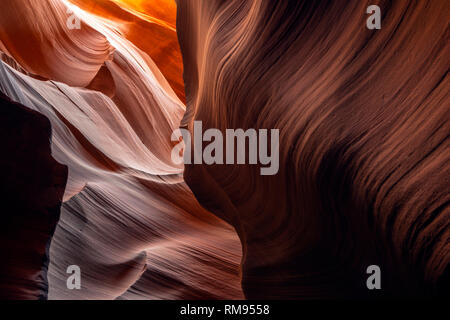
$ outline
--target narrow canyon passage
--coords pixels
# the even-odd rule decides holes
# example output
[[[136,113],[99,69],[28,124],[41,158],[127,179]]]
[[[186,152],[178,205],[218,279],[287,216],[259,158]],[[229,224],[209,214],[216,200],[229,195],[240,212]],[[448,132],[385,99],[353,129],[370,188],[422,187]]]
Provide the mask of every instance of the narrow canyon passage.
[[[0,249],[9,262],[0,268],[0,297],[16,299],[313,299],[431,297],[448,295],[450,251],[450,169],[449,28],[450,4],[448,0],[401,1],[193,0],[2,0],[0,15],[0,81],[2,134],[0,138],[4,150],[2,187],[8,225]],[[179,155],[217,141],[213,160],[178,164],[173,158],[175,145],[181,146]],[[382,274],[382,290],[367,290],[368,266],[377,266]],[[217,142],[218,137],[227,137],[227,130],[243,130],[242,149],[238,143],[227,151],[227,141]],[[77,266],[82,274],[80,288],[68,288],[69,267]],[[379,26],[368,28],[369,5],[381,7]],[[215,132],[214,138],[199,139],[195,124],[201,124],[200,134]],[[191,139],[173,139],[173,133],[181,128]],[[269,175],[262,174],[264,167],[273,169]],[[274,133],[276,141],[261,133]],[[252,150],[251,138],[259,144]]]

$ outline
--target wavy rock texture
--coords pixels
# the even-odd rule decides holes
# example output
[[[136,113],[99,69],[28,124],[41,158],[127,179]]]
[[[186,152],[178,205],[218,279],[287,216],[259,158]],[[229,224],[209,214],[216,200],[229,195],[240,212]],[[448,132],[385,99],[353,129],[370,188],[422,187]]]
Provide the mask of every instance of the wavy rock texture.
[[[0,90],[12,99],[44,115],[50,120],[52,128],[52,155],[59,162],[68,165],[69,173],[60,219],[50,248],[49,299],[115,299],[242,298],[239,275],[241,245],[233,229],[200,206],[182,179],[183,167],[172,163],[170,156],[172,145],[170,138],[172,131],[178,127],[186,109],[166,78],[166,74],[175,89],[181,62],[176,60],[176,49],[170,42],[161,44],[160,50],[168,52],[164,76],[150,54],[158,54],[159,39],[149,36],[140,40],[154,50],[148,54],[131,41],[147,28],[150,35],[161,25],[169,31],[170,22],[155,25],[152,17],[118,2],[98,1],[104,4],[100,13],[93,7],[82,9],[66,1],[54,0],[7,0],[2,2],[0,41]],[[81,267],[81,290],[68,290],[66,286],[66,268],[74,264]],[[67,28],[66,23],[69,16],[66,5],[82,20],[81,30]],[[32,293],[21,298],[36,298]]]
[[[13,140],[2,139],[11,156],[0,161],[14,170],[3,172],[2,203],[10,203],[15,215],[7,215],[8,233],[1,234],[1,254],[10,262],[1,264],[0,297],[18,299],[171,299],[242,298],[241,282],[246,298],[297,298],[431,296],[448,294],[450,249],[449,87],[448,1],[343,1],[178,0],[176,22],[174,2],[163,0],[3,0],[0,15],[0,87],[2,103],[2,137],[15,136],[24,149],[14,148]],[[280,172],[274,176],[261,176],[258,166],[185,166],[184,177],[198,201],[183,180],[183,167],[172,163],[170,133],[180,125],[191,128],[193,120],[203,120],[203,128],[280,128]],[[376,292],[366,290],[366,266],[377,263],[382,271],[382,291]],[[367,5],[378,4],[383,12],[382,30],[366,30]],[[66,268],[73,264],[81,266],[81,290],[66,289]],[[68,7],[82,20],[80,31],[67,29]],[[66,172],[55,160],[68,166],[68,176],[59,222],[55,230]],[[52,127],[50,158],[48,121],[34,111],[46,116]],[[184,105],[183,64],[187,109]],[[49,250],[48,242],[55,229]]]
[[[0,236],[1,245],[0,250],[1,261],[0,268],[0,299],[43,299],[47,298],[48,285],[47,274],[49,259],[49,248],[52,237],[59,219],[62,199],[67,178],[67,167],[57,163],[51,155],[50,141],[51,135],[51,129],[50,122],[44,116],[21,105],[13,102],[7,97],[0,93],[0,136],[2,155],[0,162],[1,167],[0,178],[1,183],[0,190],[2,229]]]
[[[114,27],[121,32],[123,36],[150,56],[153,61],[164,76],[180,99],[184,102],[184,85],[182,77],[182,58],[179,48],[175,26],[176,22],[176,1],[165,0],[71,0],[71,2],[79,6],[83,9],[102,17],[107,17],[110,23],[114,24]]]
[[[280,132],[280,172],[274,176],[260,176],[258,166],[232,165],[187,165],[183,176],[202,205],[235,227],[243,246],[242,285],[247,298],[296,298],[428,296],[448,294],[449,285],[450,239],[450,165],[449,138],[450,126],[448,18],[450,14],[450,3],[445,0],[421,1],[288,1],[232,0],[190,1],[178,0],[177,29],[184,62],[187,108],[183,124],[192,130],[193,120],[203,120],[203,129],[214,128],[278,128]],[[380,265],[382,273],[382,290],[374,293],[366,289],[366,267],[373,264]],[[382,9],[382,30],[366,29],[366,7],[377,3]]]

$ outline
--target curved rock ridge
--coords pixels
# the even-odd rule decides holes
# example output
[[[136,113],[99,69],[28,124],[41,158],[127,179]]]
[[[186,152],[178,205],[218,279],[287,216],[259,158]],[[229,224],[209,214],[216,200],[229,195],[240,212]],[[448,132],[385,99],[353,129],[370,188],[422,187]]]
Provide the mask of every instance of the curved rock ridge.
[[[0,50],[12,57],[25,69],[29,72],[40,76],[46,79],[50,79],[66,83],[73,86],[86,86],[95,76],[105,61],[111,54],[111,46],[103,35],[84,24],[81,29],[74,32],[65,26],[68,19],[67,8],[58,0],[4,0],[2,4],[2,9],[0,15],[0,22],[2,26],[0,33],[1,42]]]
[[[172,148],[171,133],[178,127],[185,111],[185,107],[151,57],[128,39],[121,30],[124,26],[115,19],[93,14],[65,1],[9,0],[2,4],[0,42],[2,57],[0,64],[0,90],[13,100],[46,116],[50,121],[52,128],[52,156],[70,169],[60,219],[50,247],[49,284],[48,298],[53,299],[163,299],[223,298],[232,299],[242,297],[239,275],[239,265],[241,258],[241,246],[233,229],[201,207],[183,181],[182,177],[183,167],[173,163],[170,156]],[[81,290],[69,290],[65,283],[69,276],[66,272],[69,265],[78,265],[81,271]],[[67,5],[82,21],[80,30],[67,30]],[[14,37],[14,25],[20,25],[19,34]],[[154,39],[153,46],[158,47],[158,39]]]
[[[369,30],[366,26],[366,1],[290,1],[230,0],[192,1],[178,0],[177,30],[183,57],[187,107],[183,125],[193,131],[193,120],[202,121],[204,129],[280,129],[280,172],[273,176],[261,176],[257,165],[186,165],[184,179],[203,206],[228,222],[236,229],[243,246],[242,285],[247,298],[339,298],[416,297],[448,294],[450,251],[450,160],[449,143],[450,125],[448,17],[450,13],[450,4],[447,0],[424,1],[374,1],[382,10],[382,26],[380,30]],[[382,290],[368,290],[366,268],[376,264],[381,270]]]
[[[153,61],[157,64],[158,68],[167,80],[179,98],[184,102],[184,86],[182,76],[183,67],[181,53],[179,48],[175,26],[176,22],[176,6],[175,1],[167,0],[147,0],[143,1],[123,0],[71,0],[72,3],[87,11],[95,14],[101,17],[106,17],[123,35],[127,39],[150,56]]]

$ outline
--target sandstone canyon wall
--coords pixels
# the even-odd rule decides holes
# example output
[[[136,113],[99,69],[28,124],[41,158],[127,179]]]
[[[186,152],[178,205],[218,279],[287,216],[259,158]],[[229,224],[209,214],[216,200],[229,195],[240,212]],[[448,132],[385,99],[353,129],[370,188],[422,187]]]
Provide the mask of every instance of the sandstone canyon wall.
[[[280,129],[280,172],[273,176],[261,176],[257,166],[239,165],[187,165],[183,176],[202,205],[235,227],[243,246],[242,285],[247,298],[296,298],[379,297],[378,293],[368,292],[365,281],[367,266],[374,264],[384,270],[382,297],[442,295],[449,289],[450,233],[449,223],[450,169],[449,135],[450,131],[449,66],[449,22],[450,6],[448,1],[257,1],[188,1],[178,0],[177,30],[183,56],[187,109],[182,125],[192,130],[193,121],[202,121],[204,130],[209,128]],[[376,3],[382,10],[382,27],[379,31],[366,29],[366,7]]]
[[[49,247],[60,216],[60,209],[67,177],[67,167],[56,162],[52,156],[50,144],[51,134],[51,126],[49,120],[40,114],[12,101],[0,92],[0,138],[3,155],[0,160],[1,170],[0,177],[1,183],[0,198],[2,205],[2,225],[0,253],[1,260],[0,269],[0,299],[46,299],[48,291],[48,280],[47,275],[49,260]]]

